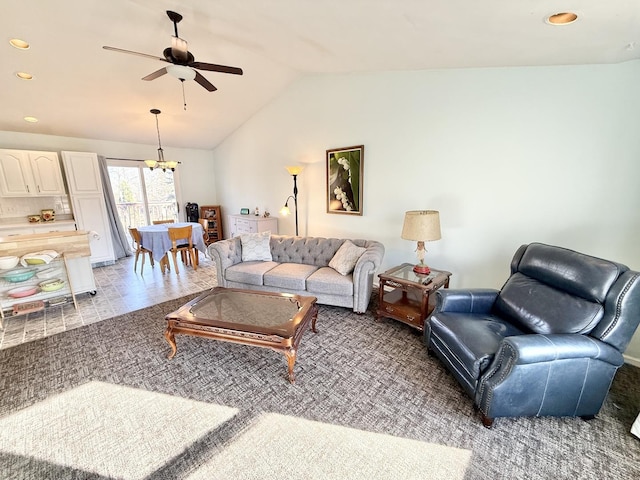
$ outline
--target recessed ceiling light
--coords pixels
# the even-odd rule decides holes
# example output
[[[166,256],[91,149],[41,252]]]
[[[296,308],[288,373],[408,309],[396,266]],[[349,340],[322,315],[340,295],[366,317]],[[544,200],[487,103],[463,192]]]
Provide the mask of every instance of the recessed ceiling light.
[[[560,13],[556,13],[546,18],[546,23],[553,25],[567,25],[572,23],[576,21],[578,17],[575,13],[569,12],[564,12]]]
[[[30,74],[26,72],[16,72],[16,76],[21,79],[25,80],[29,80],[33,79],[33,75]]]
[[[30,47],[29,43],[23,40],[16,38],[12,38],[9,43],[14,47],[20,49],[29,49]]]
[[[26,122],[33,123],[37,123],[38,121],[39,120],[35,117],[31,116],[25,116],[24,119]]]

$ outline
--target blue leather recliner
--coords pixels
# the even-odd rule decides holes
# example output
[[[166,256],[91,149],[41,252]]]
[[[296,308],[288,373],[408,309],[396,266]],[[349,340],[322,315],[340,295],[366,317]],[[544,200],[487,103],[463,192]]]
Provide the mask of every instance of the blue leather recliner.
[[[453,374],[481,412],[483,424],[490,428],[495,417],[540,416],[578,416],[588,420],[599,412],[617,370],[624,362],[622,354],[640,322],[640,273],[630,270],[627,266],[555,246],[534,243],[519,247],[511,263],[511,275],[500,291],[489,289],[451,290],[437,290],[437,304],[425,327],[425,342],[430,353],[434,353]]]

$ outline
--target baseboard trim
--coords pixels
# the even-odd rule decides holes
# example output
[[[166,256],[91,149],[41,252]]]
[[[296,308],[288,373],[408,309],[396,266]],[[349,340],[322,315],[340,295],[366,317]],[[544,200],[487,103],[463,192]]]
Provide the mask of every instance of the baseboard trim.
[[[626,363],[640,368],[640,359],[626,355],[623,354],[623,355],[625,362]]]

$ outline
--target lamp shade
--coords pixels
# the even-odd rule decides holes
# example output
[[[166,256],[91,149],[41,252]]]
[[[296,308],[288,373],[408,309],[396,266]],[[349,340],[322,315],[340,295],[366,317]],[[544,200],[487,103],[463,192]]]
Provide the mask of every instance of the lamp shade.
[[[405,215],[401,238],[414,241],[428,241],[439,240],[441,236],[439,212],[434,210],[417,210],[413,211],[407,211]]]
[[[287,166],[286,168],[289,174],[292,175],[298,175],[302,172],[303,168],[302,166]]]

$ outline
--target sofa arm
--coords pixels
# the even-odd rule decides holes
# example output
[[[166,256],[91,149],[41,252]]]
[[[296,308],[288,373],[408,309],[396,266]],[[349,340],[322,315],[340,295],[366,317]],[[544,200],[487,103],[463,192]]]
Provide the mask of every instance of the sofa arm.
[[[433,314],[441,312],[484,314],[489,313],[498,295],[498,290],[490,289],[440,289],[436,291],[436,305]]]
[[[241,262],[242,258],[242,250],[240,237],[236,237],[234,238],[215,242],[209,245],[207,250],[211,259],[215,262],[217,279],[218,286],[225,287],[228,285],[225,277],[225,272],[228,267]]]
[[[593,416],[598,413],[607,394],[616,371],[624,362],[622,354],[612,346],[588,336],[577,334],[559,334],[543,335],[533,334],[505,338],[489,367],[479,380],[475,396],[475,402],[486,418],[510,416]]]
[[[353,275],[353,287],[354,291],[353,310],[358,313],[364,313],[368,306],[371,297],[374,274],[381,265],[385,250],[382,243],[375,241],[368,241],[365,251],[358,260],[354,268]]]

